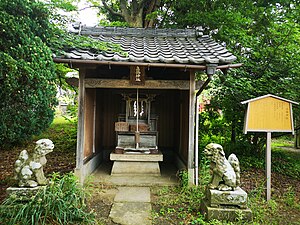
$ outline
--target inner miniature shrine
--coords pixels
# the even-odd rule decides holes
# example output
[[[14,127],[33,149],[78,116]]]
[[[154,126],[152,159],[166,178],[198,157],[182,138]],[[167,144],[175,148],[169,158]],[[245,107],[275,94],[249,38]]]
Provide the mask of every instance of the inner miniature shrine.
[[[110,160],[114,161],[111,173],[112,175],[127,174],[149,174],[159,176],[160,172],[159,161],[163,161],[163,156],[158,147],[158,137],[159,139],[157,128],[158,116],[151,111],[151,102],[155,101],[156,94],[145,94],[137,88],[135,92],[127,94],[122,94],[122,98],[125,102],[125,114],[118,114],[118,121],[115,123],[116,139],[117,144],[114,152],[110,153]],[[130,74],[131,78],[131,83],[136,84],[144,83],[145,78],[139,66],[135,67],[131,67],[132,71]]]

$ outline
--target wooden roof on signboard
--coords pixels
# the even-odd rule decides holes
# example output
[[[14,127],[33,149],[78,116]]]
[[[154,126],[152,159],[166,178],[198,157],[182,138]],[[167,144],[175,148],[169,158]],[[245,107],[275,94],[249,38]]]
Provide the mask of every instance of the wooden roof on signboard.
[[[247,106],[247,110],[245,118],[244,133],[251,132],[294,132],[293,118],[292,113],[292,103],[297,104],[299,103],[270,94],[259,97],[242,102],[240,103],[244,104],[249,103]]]
[[[298,105],[299,103],[283,98],[270,94],[269,94],[255,98],[251,99],[241,102],[241,104],[245,104],[251,102],[259,100],[270,97],[274,98],[290,103]]]
[[[66,52],[64,55],[54,58],[54,62],[74,62],[78,63],[83,62],[88,63],[103,64],[106,62],[115,62],[134,65],[133,63],[143,64],[152,66],[167,65],[180,65],[196,69],[205,69],[207,64],[215,64],[225,69],[232,67],[240,67],[241,63],[230,66],[237,58],[223,46],[214,41],[209,35],[203,35],[195,29],[158,29],[103,27],[95,27],[77,26],[73,32],[78,35],[86,35],[100,41],[107,42],[120,45],[122,50],[125,54],[114,52],[106,52],[94,53],[90,50],[86,50],[74,48]]]

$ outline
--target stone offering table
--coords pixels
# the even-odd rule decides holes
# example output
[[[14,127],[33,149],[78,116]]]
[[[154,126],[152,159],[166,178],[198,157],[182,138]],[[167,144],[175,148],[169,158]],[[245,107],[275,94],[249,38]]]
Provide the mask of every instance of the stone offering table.
[[[134,153],[130,152],[130,153],[119,154],[113,153],[110,154],[110,160],[114,161],[113,168],[112,167],[111,175],[144,175],[159,176],[161,175],[160,171],[159,162],[163,161],[163,155],[160,151],[156,154],[152,154]]]

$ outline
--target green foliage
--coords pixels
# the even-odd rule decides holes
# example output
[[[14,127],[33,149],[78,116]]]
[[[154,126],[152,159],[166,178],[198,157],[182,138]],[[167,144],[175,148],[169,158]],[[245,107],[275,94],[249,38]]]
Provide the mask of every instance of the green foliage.
[[[56,117],[50,127],[44,132],[40,135],[39,136],[35,136],[34,139],[37,140],[43,138],[48,138],[53,141],[53,142],[55,146],[55,152],[71,152],[75,153],[76,149],[77,139],[77,120],[73,118],[69,119],[65,117]]]
[[[202,152],[201,152],[200,156],[199,169],[199,178],[198,182],[200,186],[205,186],[209,183],[211,179],[210,166],[210,161],[206,159],[206,158]]]
[[[60,9],[69,12],[77,10],[77,8],[75,4],[79,2],[79,0],[44,0],[45,4],[46,2],[47,7],[53,10],[57,10]]]
[[[212,142],[218,143],[222,145],[223,144],[229,141],[230,137],[230,128],[228,124],[226,122],[223,116],[218,113],[217,111],[211,110],[207,110],[199,114],[199,143],[200,143],[199,147],[200,149],[204,149],[206,145]]]
[[[129,24],[127,22],[119,21],[111,21],[113,22],[105,21],[100,21],[100,25],[99,23],[100,26],[109,27],[129,27]]]
[[[62,17],[57,16],[57,10],[62,8],[67,11],[74,10],[73,1],[65,0],[51,0],[43,2],[36,0],[31,1],[15,0],[1,0],[0,5],[0,95],[1,100],[0,105],[0,148],[6,148],[30,139],[33,135],[37,135],[47,128],[53,120],[55,107],[57,102],[56,97],[56,84],[62,84],[62,80],[67,70],[60,66],[56,67],[52,59],[52,53],[63,55],[65,51],[75,48],[88,49],[95,53],[101,51],[117,51],[122,54],[119,46],[94,40],[88,37],[68,33],[62,29]]]
[[[237,62],[245,64],[239,69],[233,69],[226,72],[226,77],[219,72],[212,82],[210,94],[211,96],[211,103],[214,109],[221,109],[224,116],[224,128],[230,125],[231,131],[230,138],[232,142],[243,141],[248,141],[258,153],[263,146],[265,135],[259,133],[244,135],[242,131],[245,110],[244,106],[240,104],[241,101],[271,93],[289,99],[297,101],[300,99],[298,88],[300,80],[299,71],[299,54],[300,48],[299,17],[300,9],[299,2],[295,1],[256,1],[255,3],[249,0],[243,1],[221,0],[212,1],[200,0],[176,0],[171,5],[172,12],[165,20],[164,25],[170,27],[197,27],[202,26],[204,33],[211,35],[215,39],[226,46],[237,58]],[[295,117],[300,117],[298,106],[294,111]]]
[[[241,213],[237,212],[237,220],[233,222],[215,220],[207,221],[204,220],[204,216],[199,213],[201,201],[203,199],[205,187],[208,183],[200,181],[200,186],[196,187],[187,187],[184,185],[178,188],[170,187],[154,188],[154,193],[157,197],[153,207],[155,209],[152,215],[154,224],[191,224],[214,225],[241,225],[250,224],[260,225],[282,224],[286,222],[285,211],[295,211],[299,210],[299,201],[293,189],[289,187],[283,196],[273,196],[271,201],[265,201],[265,182],[259,183],[259,186],[248,193],[248,207],[252,210],[253,216],[253,221],[244,221]],[[180,184],[187,184],[187,171],[182,171],[180,176],[183,180]],[[289,224],[298,224],[298,220],[292,219]],[[207,170],[207,168],[201,166],[199,171],[203,170]]]
[[[33,134],[37,134],[44,130],[52,122],[54,109],[56,102],[55,96],[56,90],[54,85],[55,77],[55,67],[51,57],[51,52],[44,42],[47,38],[45,35],[49,29],[47,22],[48,16],[48,11],[39,2],[33,1],[14,0],[13,1],[4,0],[0,2],[0,62],[0,109],[0,147],[20,142],[30,138]]]
[[[227,157],[232,153],[236,154],[239,158],[241,169],[244,171],[252,168],[261,169],[265,169],[265,139],[261,139],[259,144],[256,141],[256,145],[251,143],[249,140],[241,137],[234,143],[229,138],[231,129],[226,123],[223,116],[216,112],[210,110],[200,114],[199,137],[199,155],[200,163],[199,167],[202,168],[206,166],[209,167],[203,154],[203,150],[207,144],[214,142],[223,145],[224,151]],[[279,138],[273,138],[272,145],[272,171],[291,177],[296,179],[300,177],[300,165],[299,163],[300,157],[299,153],[282,149],[281,147],[293,148],[293,136],[286,136]],[[200,170],[202,179],[207,180],[210,175],[204,172],[208,170]],[[261,148],[256,146],[261,144]]]
[[[49,184],[44,190],[40,190],[36,195],[25,204],[19,201],[18,198],[11,196],[4,202],[0,208],[0,215],[1,221],[9,225],[20,224],[24,225],[47,224],[95,224],[93,212],[86,212],[87,208],[85,204],[85,196],[86,194],[84,190],[80,185],[74,175],[71,173],[62,176],[55,172],[51,177]]]
[[[105,15],[106,21],[103,21],[99,24],[105,26],[108,24],[111,26],[119,26],[142,27],[159,27],[163,22],[167,14],[171,13],[170,6],[174,0],[164,0],[160,1],[154,0],[136,0],[132,1],[114,0],[108,0],[104,1],[98,0],[87,0],[92,6],[99,9],[99,15]]]
[[[290,207],[300,210],[300,205],[299,201],[297,204],[296,195],[294,189],[291,187],[290,186],[284,194],[284,199],[283,197],[285,204],[289,207]]]
[[[188,188],[189,184],[188,172],[184,170],[180,170],[182,171],[179,171],[178,175],[180,183],[181,188],[184,189]]]
[[[300,157],[299,153],[295,152],[284,151],[278,148],[272,148],[272,171],[289,176],[290,177],[296,178],[296,179],[300,177],[300,166],[299,161],[300,163]]]
[[[206,186],[210,178],[208,161],[202,160],[199,164],[199,182],[200,186],[193,186],[189,185],[189,179],[187,171],[183,170],[178,172],[178,175],[180,183],[180,187],[166,187],[158,189],[156,193],[160,198],[154,202],[155,208],[160,208],[153,215],[154,220],[154,224],[169,224],[174,224],[174,221],[183,221],[176,224],[204,224],[204,217],[199,213],[201,202],[204,196],[205,185]],[[162,216],[164,219],[161,221]]]
[[[97,53],[105,51],[106,52],[118,52],[121,54],[125,54],[125,53],[121,51],[121,49],[119,45],[109,43],[100,41],[87,36],[76,35],[65,31],[60,29],[56,29],[55,32],[55,38],[52,38],[51,42],[49,44],[53,52],[58,55],[62,55],[67,51],[71,50],[75,48],[77,49],[88,50],[96,54]]]
[[[153,224],[174,224],[174,221],[183,221],[177,224],[198,224],[199,221],[204,221],[204,217],[198,213],[200,209],[200,204],[203,197],[203,189],[196,187],[191,187],[183,189],[174,187],[164,187],[163,189],[157,190],[156,194],[160,197],[154,204],[154,207],[158,209],[157,211],[153,213],[153,220],[154,218]],[[161,221],[162,217],[164,219]]]

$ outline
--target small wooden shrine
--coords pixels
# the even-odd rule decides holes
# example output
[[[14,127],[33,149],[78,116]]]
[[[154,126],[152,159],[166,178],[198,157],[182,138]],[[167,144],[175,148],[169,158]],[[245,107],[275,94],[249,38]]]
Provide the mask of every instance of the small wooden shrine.
[[[129,173],[144,176],[152,175],[159,176],[160,170],[159,163],[168,161],[179,168],[187,168],[191,184],[195,182],[195,154],[198,150],[197,132],[195,128],[197,111],[196,98],[209,82],[216,69],[224,70],[241,66],[240,64],[232,64],[236,58],[222,46],[215,42],[209,37],[194,29],[160,29],[93,27],[75,27],[74,35],[86,35],[98,40],[120,45],[123,53],[113,52],[104,52],[95,54],[92,50],[72,49],[61,56],[55,56],[54,61],[58,63],[67,63],[70,67],[79,69],[79,100],[78,135],[75,172],[82,180],[103,162],[109,160],[115,162],[111,171],[111,175]],[[196,80],[196,71],[207,72],[207,78],[206,82]]]

